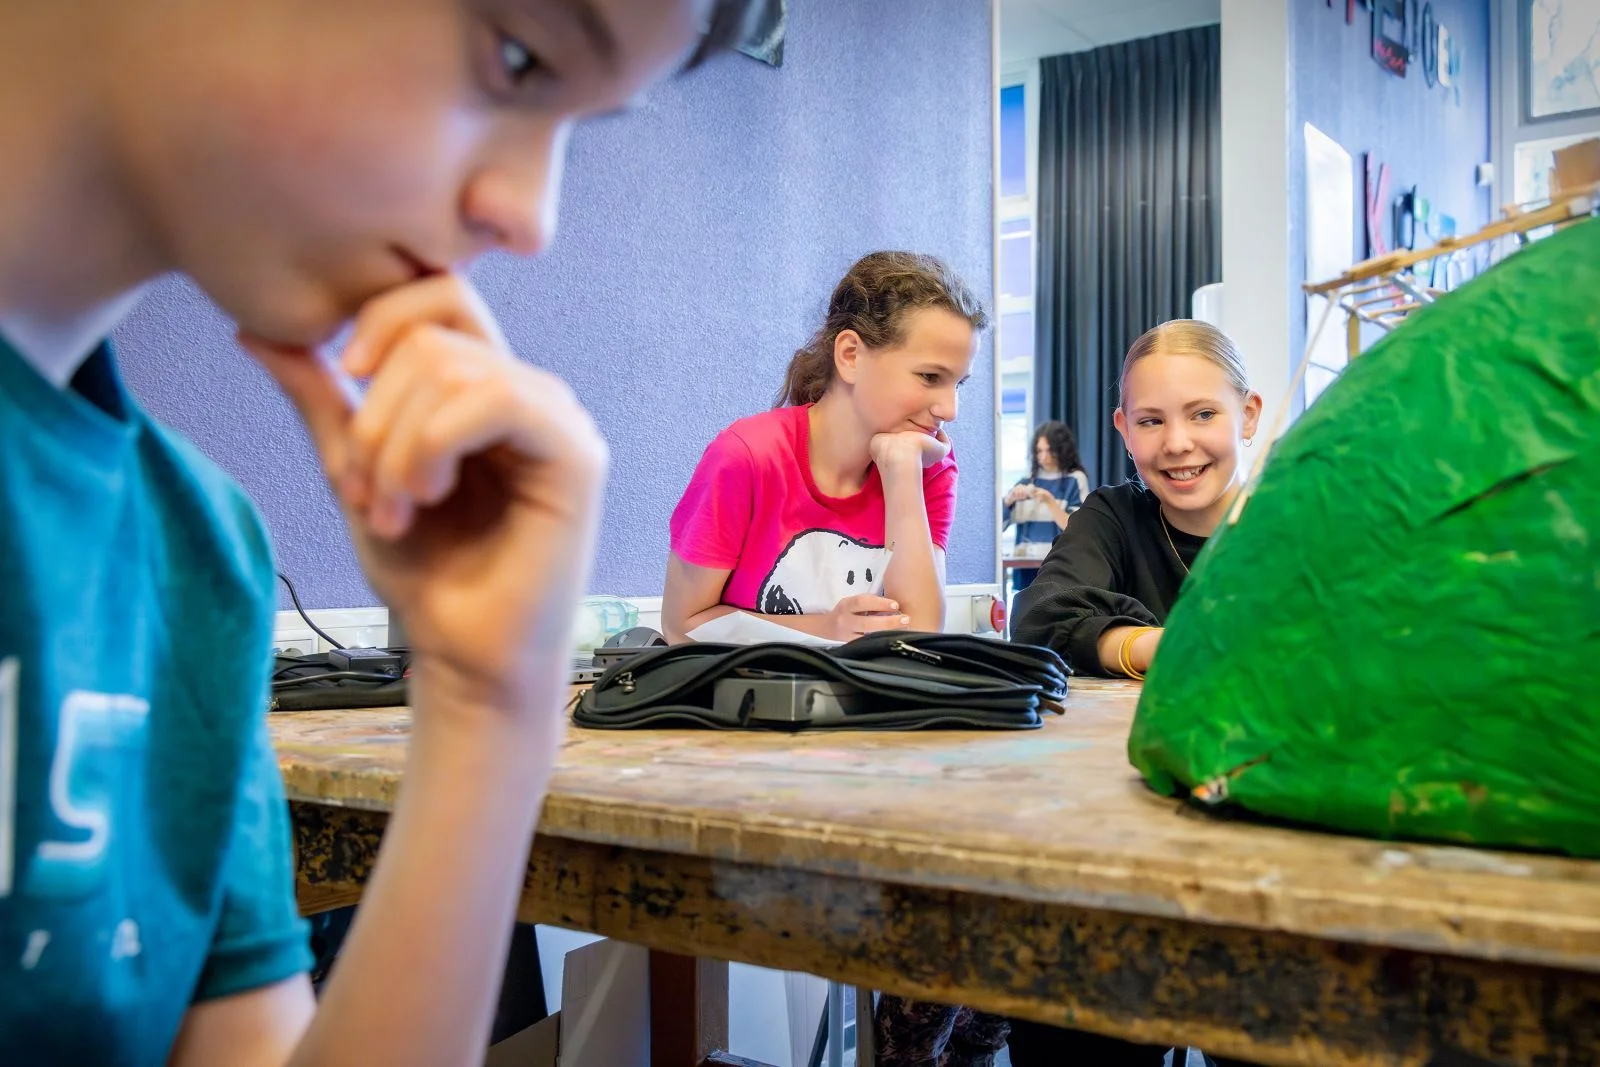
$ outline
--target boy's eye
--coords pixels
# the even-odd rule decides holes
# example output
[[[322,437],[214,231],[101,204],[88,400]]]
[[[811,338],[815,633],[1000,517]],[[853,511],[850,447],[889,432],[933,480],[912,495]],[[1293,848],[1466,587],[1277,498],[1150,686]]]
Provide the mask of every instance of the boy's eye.
[[[1147,418],[1139,420],[1138,425],[1144,427],[1152,427],[1160,424],[1160,420],[1153,418]]]
[[[926,384],[931,385],[938,385],[941,379],[938,373],[924,372],[919,375]]]
[[[525,45],[501,33],[499,41],[499,57],[507,77],[512,84],[519,85],[541,70],[543,65]]]
[[[1203,421],[1208,421],[1215,416],[1215,412],[1210,410],[1203,410],[1196,413],[1194,417],[1198,420]]]

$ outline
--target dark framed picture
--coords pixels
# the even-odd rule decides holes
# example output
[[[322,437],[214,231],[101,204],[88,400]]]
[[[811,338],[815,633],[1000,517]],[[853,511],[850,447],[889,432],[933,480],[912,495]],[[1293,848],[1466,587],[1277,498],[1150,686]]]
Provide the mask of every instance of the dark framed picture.
[[[1376,0],[1373,7],[1372,24],[1372,56],[1385,69],[1400,77],[1406,76],[1411,55],[1410,49],[1412,22],[1410,0]]]
[[[1526,123],[1600,114],[1600,5],[1590,0],[1518,0],[1522,119]]]

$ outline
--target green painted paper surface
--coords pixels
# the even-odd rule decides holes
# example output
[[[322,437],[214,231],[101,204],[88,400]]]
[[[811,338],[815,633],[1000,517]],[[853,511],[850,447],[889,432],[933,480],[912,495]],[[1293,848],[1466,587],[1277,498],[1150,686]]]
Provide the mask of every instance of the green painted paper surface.
[[[1202,554],[1171,617],[1140,702],[1129,745],[1130,759],[1156,789],[1170,793],[1226,778],[1226,800],[1256,812],[1369,835],[1411,837],[1600,854],[1600,222],[1592,219],[1536,243],[1410,319],[1349,367],[1280,441],[1237,526],[1220,528]]]

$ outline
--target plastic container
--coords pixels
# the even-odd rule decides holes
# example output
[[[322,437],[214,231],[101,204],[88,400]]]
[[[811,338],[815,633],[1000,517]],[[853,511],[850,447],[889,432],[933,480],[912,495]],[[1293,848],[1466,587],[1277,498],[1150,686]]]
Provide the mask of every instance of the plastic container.
[[[603,644],[606,639],[638,624],[639,614],[637,607],[630,601],[619,597],[601,595],[586,598],[579,603],[575,630],[574,647],[578,653],[588,653]]]

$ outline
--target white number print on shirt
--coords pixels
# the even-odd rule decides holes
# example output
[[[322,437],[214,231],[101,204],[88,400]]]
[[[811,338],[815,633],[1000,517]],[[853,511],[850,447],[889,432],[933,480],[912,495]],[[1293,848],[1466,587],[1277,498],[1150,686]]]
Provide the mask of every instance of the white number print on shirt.
[[[143,738],[149,703],[136,696],[76,690],[64,697],[58,715],[57,742],[48,777],[48,802],[58,826],[55,835],[38,842],[21,891],[30,897],[70,899],[91,891],[100,876],[113,829],[110,815],[119,802],[139,798],[143,783],[127,780],[128,772],[142,770],[143,760],[121,758]],[[0,661],[0,899],[10,896],[17,887],[18,863],[15,827],[18,782],[19,662],[14,656]]]
[[[836,531],[815,528],[796,535],[778,558],[771,571],[761,584],[756,603],[757,612],[773,615],[828,613],[845,597],[866,594],[882,595],[883,577],[891,555],[886,547],[854,539]]]

